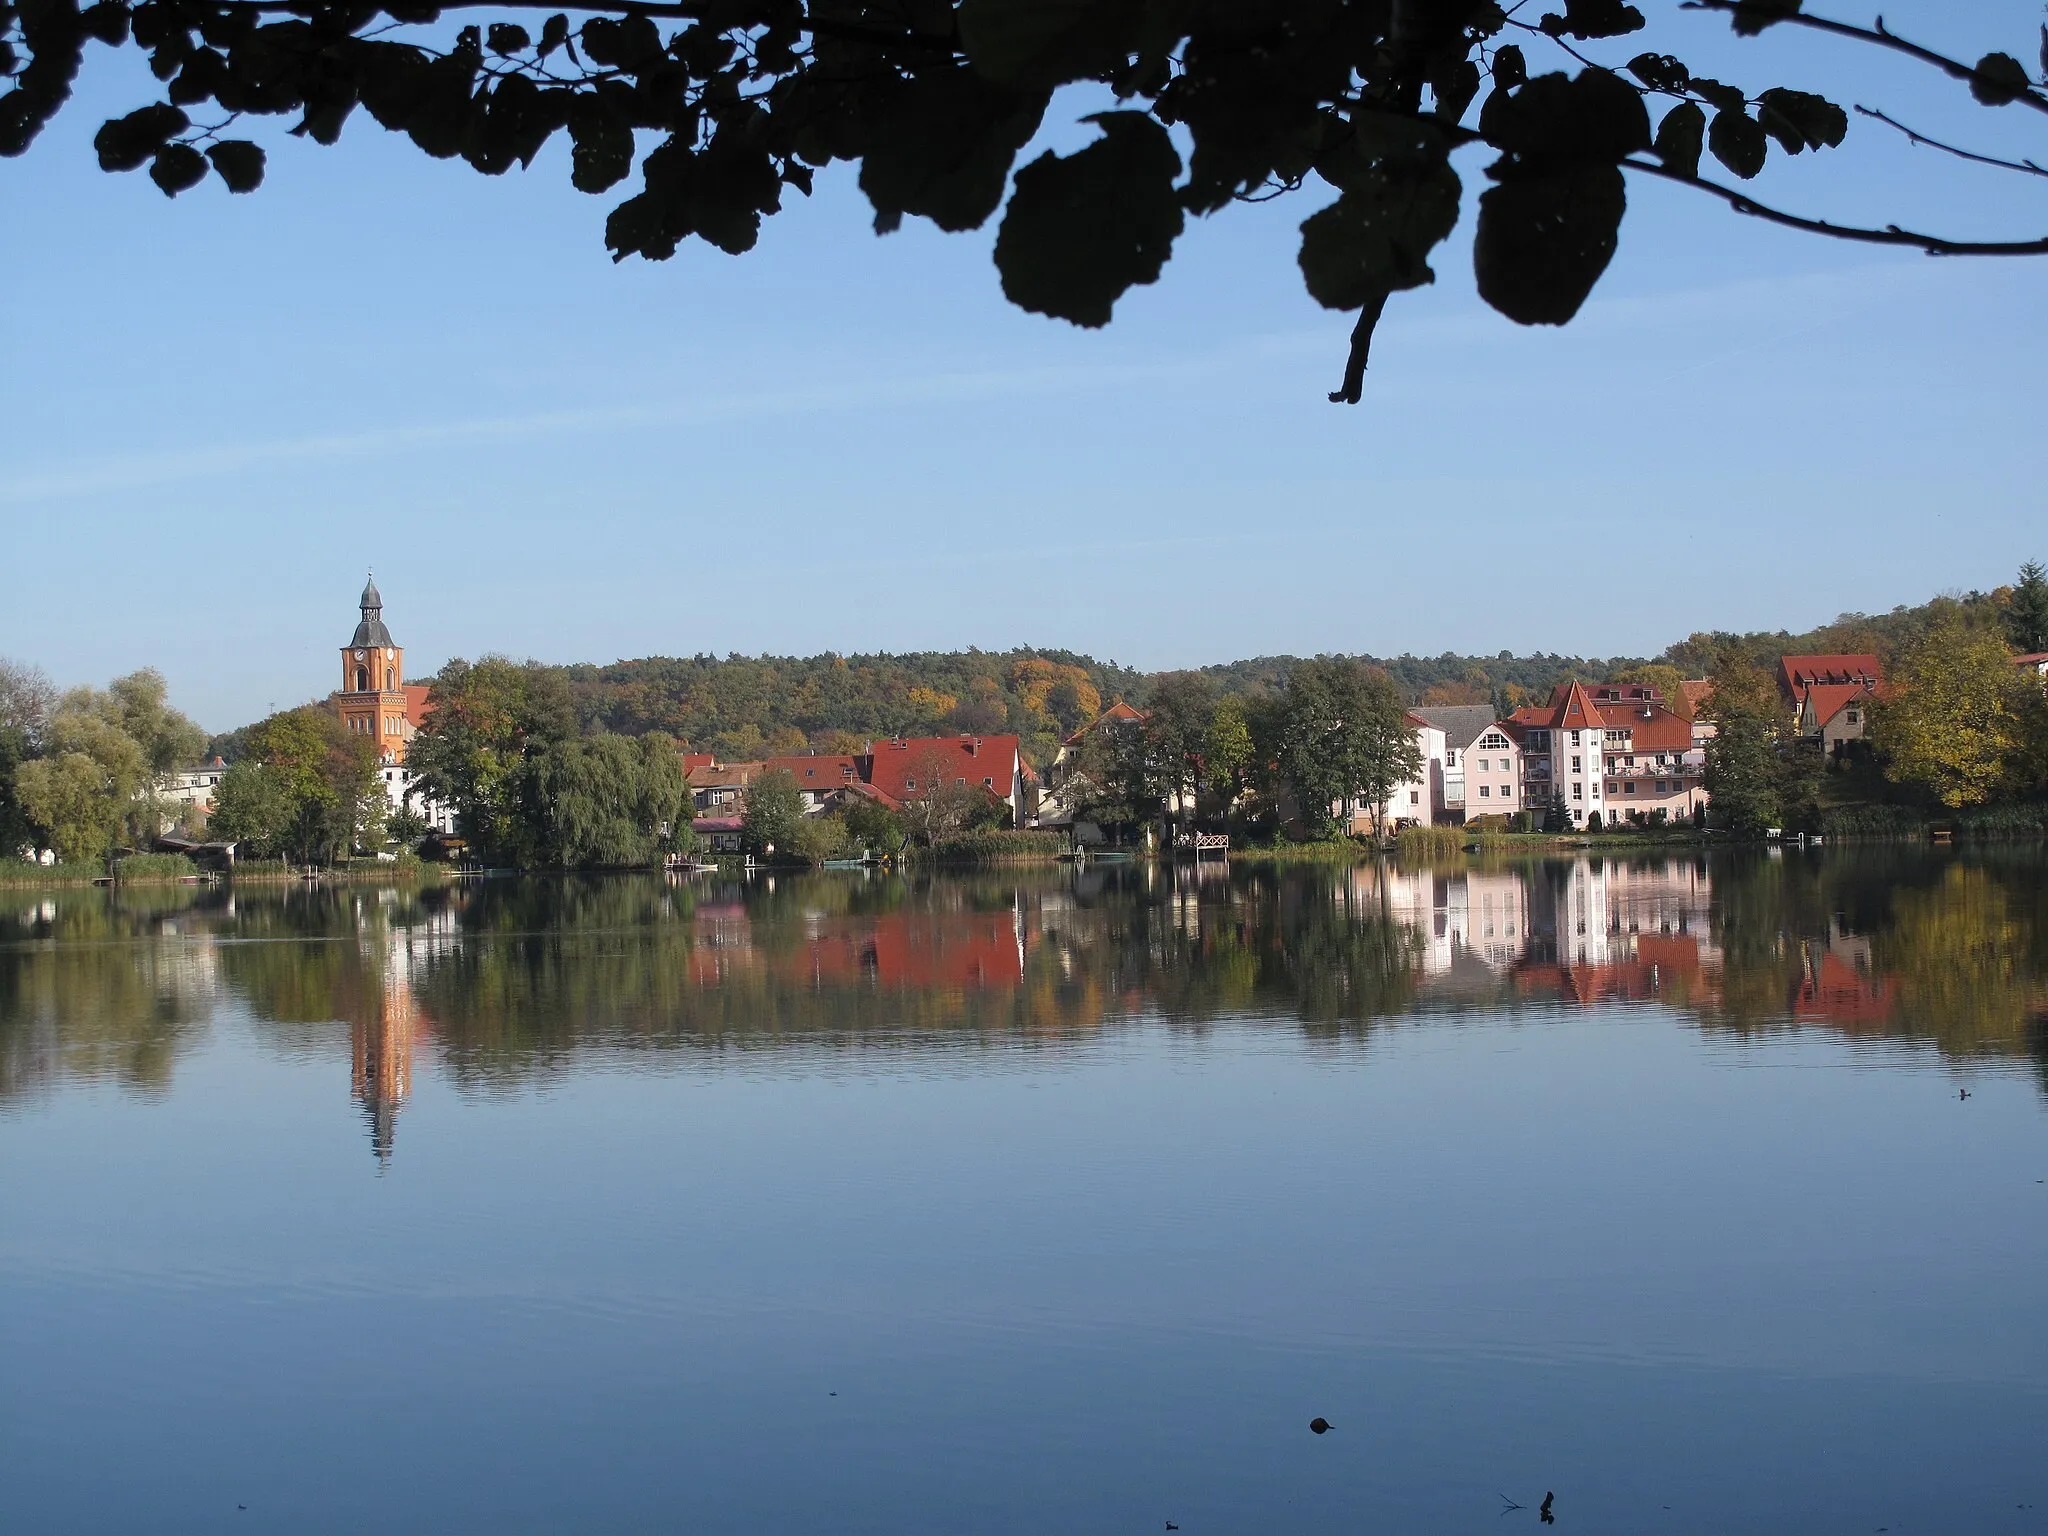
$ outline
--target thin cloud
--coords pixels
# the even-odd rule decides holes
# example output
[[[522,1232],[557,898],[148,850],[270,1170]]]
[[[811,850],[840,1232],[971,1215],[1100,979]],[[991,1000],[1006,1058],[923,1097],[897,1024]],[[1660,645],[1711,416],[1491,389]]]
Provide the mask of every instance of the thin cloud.
[[[240,443],[55,465],[0,480],[0,504],[57,499],[225,477],[285,464],[376,458],[415,451],[551,436],[574,436],[898,405],[1054,393],[1187,378],[1223,367],[1220,358],[1098,366],[946,373],[633,404],[618,404]]]

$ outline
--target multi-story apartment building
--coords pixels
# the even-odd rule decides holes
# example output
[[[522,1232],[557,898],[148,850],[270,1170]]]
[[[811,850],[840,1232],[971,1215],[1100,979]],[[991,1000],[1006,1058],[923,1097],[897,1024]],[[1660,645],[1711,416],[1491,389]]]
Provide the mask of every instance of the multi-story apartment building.
[[[1524,807],[1541,815],[1554,800],[1561,800],[1571,825],[1582,828],[1596,816],[1602,820],[1650,820],[1661,810],[1668,820],[1693,815],[1705,802],[1703,750],[1695,744],[1692,724],[1666,707],[1656,690],[1642,685],[1609,684],[1590,689],[1576,681],[1559,686],[1548,705],[1519,709],[1504,725],[1520,746]]]

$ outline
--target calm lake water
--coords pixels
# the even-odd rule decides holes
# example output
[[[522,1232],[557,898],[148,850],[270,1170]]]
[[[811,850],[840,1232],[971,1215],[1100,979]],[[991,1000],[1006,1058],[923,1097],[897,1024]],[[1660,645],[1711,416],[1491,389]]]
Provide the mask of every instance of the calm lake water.
[[[1465,871],[1048,871],[933,879],[496,881],[451,891],[0,892],[0,1525],[10,1532],[612,1532],[1203,1533],[1534,1530],[1547,1491],[1560,1529],[1593,1532],[2048,1531],[2048,864],[2031,849],[1949,855],[1915,850],[1518,864]]]

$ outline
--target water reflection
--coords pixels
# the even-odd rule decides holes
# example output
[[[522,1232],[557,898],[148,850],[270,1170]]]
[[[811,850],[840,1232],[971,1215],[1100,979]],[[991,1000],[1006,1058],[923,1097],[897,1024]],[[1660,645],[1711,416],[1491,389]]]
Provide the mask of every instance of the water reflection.
[[[138,1093],[158,1092],[227,1006],[247,1013],[274,1050],[336,1055],[345,1029],[351,1088],[377,1159],[389,1160],[420,1052],[460,1087],[515,1086],[611,1055],[819,1050],[1045,1049],[1127,1022],[1153,1019],[1194,1031],[1222,1018],[1284,1021],[1317,1037],[1361,1039],[1384,1022],[1466,1011],[1656,1002],[1733,1039],[1804,1027],[1927,1045],[1951,1057],[2028,1061],[2048,1092],[2048,880],[2037,852],[1967,855],[1887,850],[1677,859],[1596,858],[1433,868],[1173,870],[1147,867],[924,878],[825,875],[691,884],[644,878],[503,881],[422,891],[299,889],[17,896],[0,914],[0,1101],[37,1095],[70,1080],[110,1080]]]

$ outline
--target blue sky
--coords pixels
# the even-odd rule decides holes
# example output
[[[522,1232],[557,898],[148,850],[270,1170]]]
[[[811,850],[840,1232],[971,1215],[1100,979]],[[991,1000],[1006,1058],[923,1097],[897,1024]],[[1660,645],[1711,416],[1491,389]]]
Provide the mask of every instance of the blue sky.
[[[152,98],[137,61],[96,49],[75,100],[26,158],[0,162],[0,520],[6,569],[0,650],[72,684],[157,664],[181,705],[216,730],[325,691],[367,566],[415,673],[486,650],[565,661],[661,654],[1062,645],[1154,669],[1278,651],[1649,653],[1697,628],[1797,625],[2000,581],[2048,548],[2040,456],[2048,262],[1941,260],[1796,236],[1639,178],[1617,260],[1573,326],[1521,330],[1472,294],[1469,205],[1428,289],[1390,305],[1360,407],[1331,406],[1349,325],[1301,292],[1294,233],[1323,190],[1194,223],[1159,284],[1127,295],[1110,329],[1088,333],[1008,307],[988,258],[994,230],[948,237],[917,221],[878,240],[848,166],[834,167],[738,260],[693,242],[666,264],[611,264],[601,242],[607,200],[573,192],[561,148],[499,180],[425,157],[359,115],[331,151],[269,131],[270,182],[249,198],[211,186],[169,202],[142,177],[100,174],[89,141],[102,119]],[[1842,151],[1772,165],[1758,195],[1831,217],[2006,238],[2048,231],[2048,183],[1956,164],[1858,118]],[[1753,89],[1784,82],[1888,107],[1925,130],[2043,159],[2048,133],[2039,114],[1989,110],[1910,62],[1788,31],[1738,43],[1721,22],[1646,0],[1658,29],[1613,51],[1658,45]],[[2040,6],[2015,0],[1918,0],[1885,8],[1894,29],[1968,57],[1999,47],[2034,61]],[[1043,142],[1078,144],[1085,102],[1057,101]]]

